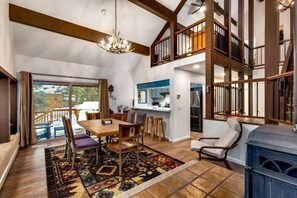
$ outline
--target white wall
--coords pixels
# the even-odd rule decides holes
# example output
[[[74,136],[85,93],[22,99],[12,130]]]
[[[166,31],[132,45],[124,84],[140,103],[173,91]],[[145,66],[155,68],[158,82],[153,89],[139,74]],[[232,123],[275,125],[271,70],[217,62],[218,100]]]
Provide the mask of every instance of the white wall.
[[[16,72],[25,71],[36,73],[47,74],[61,75],[77,77],[84,77],[97,79],[104,78],[108,79],[108,84],[112,84],[115,88],[112,94],[117,100],[113,102],[110,100],[110,107],[113,111],[117,112],[117,105],[131,106],[133,97],[133,82],[132,73],[128,71],[122,71],[115,68],[111,68],[85,65],[73,63],[57,61],[37,58],[19,55],[17,55],[16,58]],[[45,77],[43,75],[41,80],[56,81],[61,81],[61,78],[55,77]],[[79,80],[81,82],[91,82],[88,80]],[[69,77],[68,79],[62,79],[62,81],[69,81]],[[72,79],[72,81],[79,81],[76,79]],[[96,80],[91,83],[96,83]]]
[[[11,74],[11,75],[16,76],[15,67],[15,49],[13,36],[11,22],[10,24],[9,17],[9,11],[8,6],[9,0],[1,0],[0,3],[0,66],[1,66]]]
[[[177,93],[183,87],[179,87],[180,79],[175,77],[175,68],[200,62],[205,61],[205,53],[201,53],[187,58],[181,59],[159,66],[151,68],[150,65],[150,57],[144,57],[135,70],[133,74],[134,84],[134,92],[135,104],[137,107],[137,91],[136,84],[168,79],[170,80],[170,105],[171,109],[170,118],[170,123],[168,127],[169,134],[167,134],[169,140],[175,142],[189,137],[189,130],[186,128],[180,128],[185,126],[179,123],[184,120],[177,120],[181,118],[180,116],[175,119],[176,114],[175,112],[177,107],[179,103],[176,98]],[[184,126],[178,127],[175,127],[176,122]],[[189,83],[189,87],[188,91],[190,92],[190,81]],[[182,108],[182,111],[186,110],[187,108]],[[192,81],[198,83],[202,81]],[[188,105],[188,111],[189,111],[190,105]],[[187,114],[186,112],[183,113]],[[184,98],[184,96],[181,97]],[[189,124],[190,127],[190,121]]]
[[[242,128],[243,128],[242,136],[241,139],[236,147],[228,153],[228,160],[240,164],[244,166],[246,162],[246,144],[249,133],[253,130],[259,126],[257,125],[243,124]],[[209,120],[205,119],[203,121],[203,132],[205,137],[219,137],[223,135],[228,126],[226,122],[226,121]]]
[[[174,72],[174,105],[172,108],[172,110],[174,114],[174,126],[173,130],[174,132],[171,137],[175,140],[177,140],[183,138],[190,137],[190,84],[193,83],[201,84],[205,85],[205,76],[203,75],[191,72],[178,69],[175,69]],[[180,95],[180,99],[176,99],[178,94]],[[203,96],[205,96],[204,88],[203,86]],[[205,105],[203,105],[203,110],[205,109]],[[205,99],[202,100],[205,101]]]

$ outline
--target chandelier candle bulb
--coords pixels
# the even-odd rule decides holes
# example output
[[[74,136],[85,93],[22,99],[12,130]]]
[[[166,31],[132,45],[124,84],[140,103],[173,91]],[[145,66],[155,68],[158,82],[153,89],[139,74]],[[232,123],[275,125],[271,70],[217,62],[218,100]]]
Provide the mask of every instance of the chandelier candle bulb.
[[[108,52],[116,54],[121,54],[131,52],[135,49],[130,49],[131,45],[131,43],[124,39],[120,38],[120,32],[117,31],[117,0],[115,0],[115,27],[112,31],[111,34],[112,35],[108,37],[108,43],[106,43],[105,39],[103,39],[99,42],[96,44],[100,47]]]

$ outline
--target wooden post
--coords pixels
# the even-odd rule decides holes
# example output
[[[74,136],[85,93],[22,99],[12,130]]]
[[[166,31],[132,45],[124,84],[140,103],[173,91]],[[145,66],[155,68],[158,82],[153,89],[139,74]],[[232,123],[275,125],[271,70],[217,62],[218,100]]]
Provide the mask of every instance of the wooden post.
[[[249,56],[249,64],[251,68],[254,68],[254,58],[253,54],[254,42],[254,0],[249,0],[248,3],[248,46],[250,47]],[[249,107],[248,114],[249,116],[253,116],[253,83],[249,83],[249,89],[248,87],[249,97]],[[249,74],[248,79],[253,79],[252,75],[250,75]]]
[[[228,57],[231,57],[231,0],[224,0],[224,26],[228,29],[226,37],[227,37],[227,51]]]
[[[214,118],[214,89],[213,85],[214,81],[214,62],[212,58],[212,52],[214,48],[214,0],[208,0],[204,2],[207,10],[206,9],[205,16],[205,30],[208,34],[206,36],[206,65],[205,69],[206,83],[206,114],[205,118],[210,119]]]
[[[244,2],[243,0],[239,0],[238,3],[238,36],[241,40],[240,44],[239,45],[240,55],[240,59],[243,64],[242,65],[244,68]],[[242,67],[242,71],[243,73],[243,69]]]
[[[231,102],[232,104],[231,97],[231,84],[229,84],[229,86],[224,88],[225,92],[224,90],[224,113],[227,114],[231,114]],[[231,68],[229,67],[224,67],[224,82],[232,81],[231,80]]]
[[[265,78],[275,75],[279,74],[279,9],[278,11],[279,1],[277,0],[266,0],[265,3]],[[273,117],[273,100],[270,99],[273,98],[273,82],[266,80],[265,89],[265,123],[270,124],[268,123],[274,124],[268,119]]]
[[[294,35],[293,33],[293,38],[292,38],[294,42],[294,75],[294,108],[294,127],[296,130],[297,118],[297,23],[296,25],[297,21],[295,20],[294,20],[293,27]],[[290,10],[294,12],[293,13],[294,17],[292,18],[296,19],[297,15],[297,8],[296,4],[295,4],[293,9]]]
[[[170,22],[170,61],[174,61],[175,59],[176,54],[177,56],[177,41],[175,33],[177,30],[177,21],[175,20]]]

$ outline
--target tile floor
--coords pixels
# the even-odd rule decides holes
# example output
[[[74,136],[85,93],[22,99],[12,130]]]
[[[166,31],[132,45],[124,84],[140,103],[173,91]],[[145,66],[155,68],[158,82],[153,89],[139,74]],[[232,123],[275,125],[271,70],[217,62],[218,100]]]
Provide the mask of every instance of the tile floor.
[[[190,197],[197,198],[203,197],[212,198],[237,198],[244,197],[244,176],[242,175],[224,168],[213,164],[206,161],[200,161],[189,167],[177,173],[172,176],[157,183],[149,187],[145,190],[133,196],[133,198],[163,198],[168,197],[172,198],[176,197],[178,198],[183,197],[192,198]]]

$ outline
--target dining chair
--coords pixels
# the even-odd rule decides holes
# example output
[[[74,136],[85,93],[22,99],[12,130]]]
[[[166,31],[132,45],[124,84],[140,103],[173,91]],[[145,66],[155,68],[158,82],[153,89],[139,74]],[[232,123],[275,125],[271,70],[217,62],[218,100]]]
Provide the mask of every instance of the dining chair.
[[[136,112],[136,115],[135,124],[142,123],[140,134],[142,146],[142,150],[144,146],[144,128],[146,117],[147,114],[145,113],[140,113]]]
[[[129,111],[127,117],[127,122],[133,124],[135,121],[135,113],[137,113],[133,111]]]
[[[96,112],[92,111],[93,112],[86,112],[86,116],[87,120],[91,120],[100,119],[100,112]],[[90,132],[86,130],[86,132],[90,137]]]
[[[69,147],[70,142],[69,137],[70,139],[69,134],[69,132],[68,127],[66,121],[67,118],[64,116],[62,116],[62,118],[65,134],[66,137],[65,154],[64,156],[67,157],[69,156],[69,151],[70,145]],[[75,140],[86,138],[88,138],[90,137],[86,134],[77,134],[75,135],[74,136]]]
[[[73,131],[73,130],[70,119],[67,118],[66,121],[66,125],[68,129],[69,141],[70,141],[69,148],[71,149],[69,149],[72,154],[72,169],[74,169],[75,160],[77,152],[82,151],[93,149],[96,149],[96,164],[98,164],[98,143],[90,137],[81,139],[75,139],[75,137]],[[69,156],[71,156],[70,154],[69,152]]]
[[[132,152],[136,152],[137,156],[137,167],[139,167],[139,136],[143,123],[137,123],[139,124],[128,125],[124,125],[120,124],[119,127],[119,141],[114,143],[110,142],[107,145],[107,156],[109,156],[108,153],[109,149],[110,150],[118,154],[119,156],[119,163],[118,161],[119,169],[119,175],[122,175],[122,165],[129,157],[129,156]],[[123,160],[122,158],[122,154],[126,154],[126,155]]]

